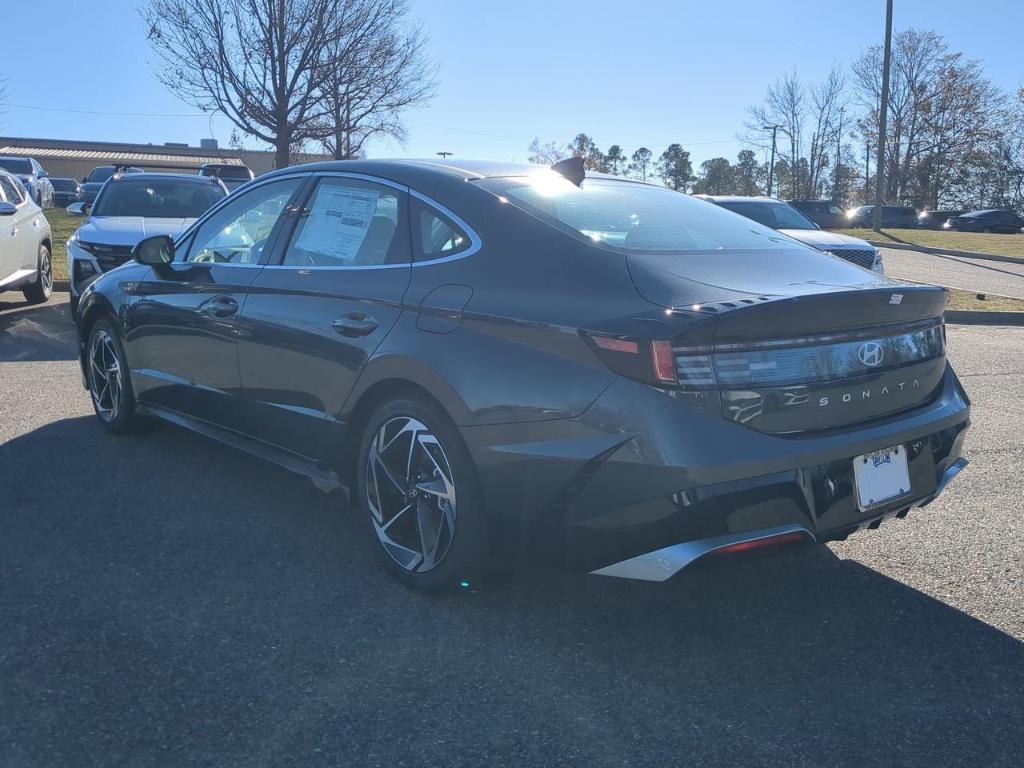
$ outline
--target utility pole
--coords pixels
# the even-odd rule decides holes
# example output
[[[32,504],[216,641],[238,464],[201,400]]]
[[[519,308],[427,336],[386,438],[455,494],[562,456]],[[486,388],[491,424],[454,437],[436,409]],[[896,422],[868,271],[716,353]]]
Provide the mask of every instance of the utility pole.
[[[873,229],[880,232],[882,216],[885,155],[887,144],[887,111],[889,95],[889,82],[891,58],[891,48],[893,0],[887,0],[886,13],[886,21],[881,98],[879,121],[878,152],[878,158],[876,172],[876,196],[873,214]]]
[[[865,178],[864,199],[864,203],[867,204],[869,200],[870,192],[870,151],[871,145],[869,140],[865,140]]]
[[[780,125],[762,126],[764,130],[772,130],[771,158],[770,163],[767,196],[772,197],[773,185],[774,167],[776,151],[776,139],[777,131]]]
[[[841,161],[840,162],[842,146],[843,128],[844,112],[846,111],[841,107],[839,113],[839,124],[837,136],[836,156],[833,189],[833,200],[837,205],[840,203],[839,188],[840,183],[839,181]]]

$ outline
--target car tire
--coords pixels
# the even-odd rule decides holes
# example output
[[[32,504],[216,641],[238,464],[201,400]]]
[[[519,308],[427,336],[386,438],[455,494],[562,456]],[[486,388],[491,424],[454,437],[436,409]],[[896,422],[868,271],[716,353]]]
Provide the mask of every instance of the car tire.
[[[48,300],[52,292],[53,283],[52,264],[52,255],[47,245],[40,244],[37,259],[37,280],[23,289],[23,294],[27,302],[31,304],[41,304]]]
[[[90,327],[85,350],[86,358],[86,376],[89,393],[98,419],[104,428],[115,434],[124,434],[137,431],[144,421],[136,412],[137,408],[133,392],[125,353],[113,322],[102,317]]]
[[[457,427],[440,407],[423,396],[410,395],[388,401],[378,406],[365,424],[357,456],[355,505],[366,522],[369,537],[386,569],[406,585],[427,592],[468,587],[481,578],[488,549],[487,525],[476,467]]]

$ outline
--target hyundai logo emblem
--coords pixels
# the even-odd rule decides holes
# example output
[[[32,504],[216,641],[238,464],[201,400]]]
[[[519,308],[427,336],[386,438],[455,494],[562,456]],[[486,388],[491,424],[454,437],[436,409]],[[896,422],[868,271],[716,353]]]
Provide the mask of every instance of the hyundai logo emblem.
[[[860,360],[865,366],[872,367],[876,367],[882,364],[884,357],[884,348],[877,342],[873,341],[869,341],[860,346],[857,353]]]

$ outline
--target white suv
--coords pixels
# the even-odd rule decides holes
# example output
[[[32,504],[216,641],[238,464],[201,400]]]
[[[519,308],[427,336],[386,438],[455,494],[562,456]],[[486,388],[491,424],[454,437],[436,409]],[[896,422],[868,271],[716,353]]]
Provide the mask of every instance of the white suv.
[[[37,204],[26,196],[24,189],[15,176],[5,171],[0,171],[0,291],[21,290],[29,303],[42,303],[48,299],[52,290],[52,241],[50,225]]]

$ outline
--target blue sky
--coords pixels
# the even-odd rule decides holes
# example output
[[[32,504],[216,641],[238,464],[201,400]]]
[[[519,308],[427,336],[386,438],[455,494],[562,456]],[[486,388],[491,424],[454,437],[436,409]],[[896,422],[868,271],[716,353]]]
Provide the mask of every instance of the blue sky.
[[[440,67],[440,92],[429,106],[408,114],[409,139],[404,146],[379,142],[370,147],[371,156],[426,156],[445,149],[463,157],[524,161],[531,138],[564,142],[583,130],[603,148],[617,142],[630,151],[643,143],[657,152],[677,140],[699,161],[718,155],[735,156],[746,105],[759,102],[769,82],[792,68],[808,81],[822,76],[834,62],[849,63],[863,47],[882,40],[885,0],[796,0],[754,1],[664,0],[634,1],[518,0],[508,3],[473,0],[412,0],[414,13],[430,31],[430,54]],[[197,110],[177,100],[156,79],[136,0],[52,0],[42,6],[28,2],[4,2],[3,27],[23,32],[3,35],[5,54],[0,71],[8,76],[9,104],[0,118],[0,134],[26,137],[194,144],[211,134],[226,145],[232,127],[225,117],[190,116]],[[944,34],[951,47],[983,61],[987,75],[1004,90],[1024,83],[1024,3],[1019,0],[895,0],[895,29],[913,25]],[[98,115],[28,109],[24,106],[135,114]]]

